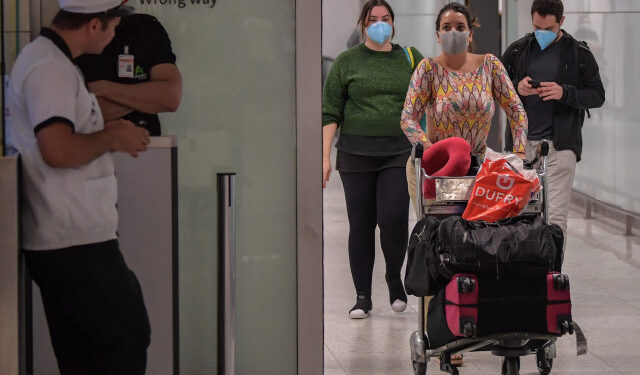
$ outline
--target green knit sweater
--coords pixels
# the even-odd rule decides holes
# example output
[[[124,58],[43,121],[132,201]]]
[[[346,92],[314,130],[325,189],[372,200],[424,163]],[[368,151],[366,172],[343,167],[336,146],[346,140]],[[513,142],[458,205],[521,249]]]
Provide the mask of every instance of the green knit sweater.
[[[400,119],[410,80],[413,72],[409,61],[401,46],[393,44],[390,52],[374,51],[368,48],[363,43],[340,54],[332,66],[325,82],[323,96],[323,125],[337,123],[342,134],[370,136],[401,136]],[[414,68],[418,66],[423,57],[415,48],[411,48],[415,63]]]

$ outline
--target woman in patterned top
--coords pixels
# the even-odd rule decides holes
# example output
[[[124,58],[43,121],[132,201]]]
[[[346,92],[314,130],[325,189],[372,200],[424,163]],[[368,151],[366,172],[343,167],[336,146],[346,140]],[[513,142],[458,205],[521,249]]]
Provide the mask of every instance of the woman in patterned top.
[[[514,153],[524,159],[527,136],[527,116],[522,104],[505,69],[497,57],[491,54],[480,55],[470,53],[469,45],[472,39],[475,22],[467,8],[457,3],[449,3],[440,10],[436,22],[436,30],[443,52],[435,58],[427,58],[421,61],[413,74],[406,97],[401,119],[401,128],[412,144],[422,143],[426,149],[438,141],[451,137],[462,137],[470,144],[472,153],[480,160],[484,159],[487,139],[495,109],[494,100],[497,100],[507,115],[513,134]],[[408,160],[407,167],[407,178],[411,200],[416,203],[416,189],[414,165]],[[456,355],[451,357],[451,365],[462,365],[462,355]],[[422,130],[419,124],[426,111],[426,132]]]
[[[473,154],[481,161],[484,157],[487,137],[495,110],[494,100],[496,99],[507,115],[513,135],[513,152],[524,159],[527,136],[527,116],[522,104],[504,67],[496,56],[489,54],[480,55],[470,53],[468,46],[472,40],[475,23],[466,7],[457,3],[449,3],[442,8],[437,17],[436,24],[437,35],[443,51],[439,56],[422,60],[413,74],[406,97],[401,119],[401,128],[412,144],[422,143],[426,149],[440,140],[451,137],[461,137],[469,142]],[[409,161],[407,165],[407,178],[409,185],[409,193],[415,205],[415,176],[413,164]],[[419,124],[426,111],[427,132],[422,130]]]

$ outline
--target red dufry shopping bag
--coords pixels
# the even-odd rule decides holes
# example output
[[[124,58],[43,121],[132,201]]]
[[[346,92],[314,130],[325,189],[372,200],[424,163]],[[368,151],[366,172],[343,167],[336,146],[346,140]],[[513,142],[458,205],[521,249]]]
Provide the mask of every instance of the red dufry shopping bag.
[[[465,220],[493,222],[500,219],[517,216],[525,207],[535,193],[539,191],[541,187],[535,170],[525,170],[521,159],[512,154],[503,154],[487,149],[484,161],[478,173],[466,208],[462,216]]]

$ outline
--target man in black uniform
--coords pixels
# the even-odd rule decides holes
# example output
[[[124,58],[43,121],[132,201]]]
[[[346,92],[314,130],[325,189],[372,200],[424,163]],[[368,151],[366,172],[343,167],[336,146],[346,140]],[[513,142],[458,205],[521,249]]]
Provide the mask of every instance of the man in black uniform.
[[[105,121],[123,118],[147,129],[153,137],[161,134],[160,122],[157,114],[161,112],[176,112],[181,99],[182,83],[180,72],[175,64],[176,58],[171,47],[171,42],[166,31],[155,17],[144,14],[137,14],[123,20],[116,30],[116,34],[112,42],[106,47],[101,55],[84,55],[76,60],[88,84],[89,90],[97,96]]]

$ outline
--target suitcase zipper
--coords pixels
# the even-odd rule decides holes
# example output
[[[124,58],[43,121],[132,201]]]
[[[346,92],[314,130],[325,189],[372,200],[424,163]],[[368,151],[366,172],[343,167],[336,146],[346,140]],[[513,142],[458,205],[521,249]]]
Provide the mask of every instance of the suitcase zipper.
[[[547,301],[548,303],[548,305],[552,305],[561,304],[571,303],[571,300],[562,300],[558,301]]]
[[[451,301],[445,299],[445,300],[444,304],[453,306],[462,307],[473,308],[478,307],[478,304],[457,304]]]

